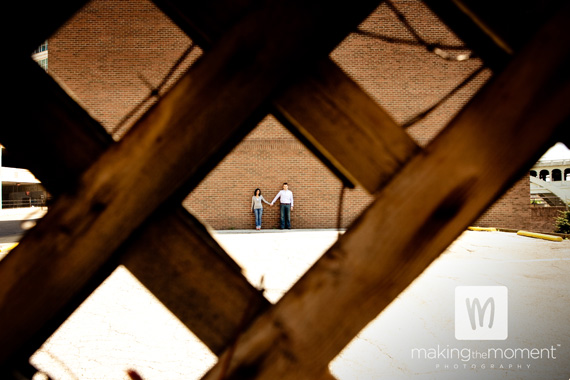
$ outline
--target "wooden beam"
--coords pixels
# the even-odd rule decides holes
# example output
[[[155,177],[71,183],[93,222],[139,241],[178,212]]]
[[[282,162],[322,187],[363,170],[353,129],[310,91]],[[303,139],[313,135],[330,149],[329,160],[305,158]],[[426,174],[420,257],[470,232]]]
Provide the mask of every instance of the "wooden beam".
[[[353,3],[351,7],[325,2],[307,3],[300,1],[271,2],[257,9],[246,17],[184,76],[170,92],[137,123],[121,141],[110,148],[82,175],[76,193],[61,196],[47,215],[25,237],[13,253],[0,262],[0,322],[4,327],[0,332],[0,363],[4,362],[12,352],[20,347],[66,304],[85,284],[87,280],[110,258],[113,251],[158,207],[185,184],[199,181],[205,174],[202,170],[216,162],[247,133],[251,116],[261,109],[266,98],[285,80],[310,59],[327,53],[375,7],[375,2]]]
[[[505,44],[498,43],[490,34],[488,30],[484,30],[479,23],[463,10],[457,2],[452,0],[423,0],[430,8],[457,36],[482,59],[486,66],[490,67],[496,73],[501,71],[512,58],[513,50]]]
[[[499,45],[515,53],[519,51],[548,20],[554,14],[568,2],[564,0],[543,0],[538,2],[533,0],[506,1],[498,2],[491,0],[452,0],[455,5],[483,31]]]
[[[18,160],[36,176],[53,195],[74,191],[79,177],[114,141],[100,124],[96,121],[69,96],[40,66],[29,57],[14,57],[10,63],[11,76],[6,79],[12,95],[6,99],[7,109],[18,119],[18,127],[2,128],[0,132],[0,142],[9,150],[18,156]]]
[[[392,119],[384,110],[380,107],[352,80],[328,58],[323,58],[311,69],[298,78],[273,100],[273,111],[274,115],[298,137],[326,163],[330,163],[339,172],[353,183],[359,184],[370,193],[378,191],[394,173],[420,149],[417,145]],[[161,0],[156,3],[188,34],[199,41],[207,51],[241,16],[248,9],[257,6],[254,2],[238,2],[221,0],[206,2],[190,2],[178,0]]]
[[[177,212],[162,212],[152,218],[148,224],[131,237],[129,247],[121,258],[121,262],[174,314],[215,354],[219,355],[254,318],[269,307],[269,303],[261,293],[248,283],[237,266],[198,221],[189,215],[184,209],[178,208]]]
[[[281,95],[273,101],[277,111],[276,116],[293,125],[337,167],[352,181],[359,184],[370,193],[378,192],[403,165],[420,150],[413,140],[397,125],[385,111],[381,108],[350,79],[329,58],[318,61],[313,70],[301,76]]]
[[[455,117],[444,131],[419,155],[414,158],[378,195],[376,200],[338,241],[294,286],[276,305],[256,320],[237,341],[225,379],[309,379],[317,376],[351,339],[420,274],[474,220],[524,173],[549,146],[551,137],[559,132],[570,115],[568,104],[570,97],[570,34],[566,33],[570,15],[570,7],[566,7],[511,63],[503,72],[490,83]],[[218,364],[203,379],[217,379],[220,373]]]
[[[520,50],[544,23],[553,14],[565,4],[565,0],[546,0],[538,2],[530,0],[525,0],[516,2],[510,1],[497,2],[490,0],[423,0],[441,19],[451,29],[470,47],[482,58],[486,65],[490,67],[496,73],[502,70],[516,52]]]
[[[163,211],[153,223],[145,224],[116,255],[119,263],[124,265],[215,353],[219,353],[230,343],[244,323],[244,319],[240,316],[248,310],[252,317],[268,306],[269,302],[246,281],[239,268],[214,240],[200,223],[188,214],[181,205],[167,215]],[[7,108],[19,115],[26,115],[20,121],[22,128],[0,128],[0,141],[22,159],[54,196],[75,191],[75,180],[114,142],[101,126],[80,107],[30,58],[20,61],[16,60],[10,68],[13,74],[15,95],[7,100]],[[69,315],[73,308],[68,308],[56,317],[28,349],[33,352]],[[229,301],[222,303],[211,303],[209,292]],[[82,292],[83,298],[74,300],[74,304],[80,304],[89,292]]]
[[[269,302],[241,276],[240,269],[210,235],[206,229],[179,205],[176,210],[168,213],[162,212],[138,230],[116,254],[116,263],[124,265],[134,275],[215,354],[219,355],[252,320],[269,306]],[[16,58],[11,69],[15,92],[8,100],[7,108],[16,114],[27,116],[19,121],[25,128],[0,128],[0,141],[18,155],[53,195],[57,196],[66,192],[73,192],[77,178],[114,142],[109,134],[62,90],[54,80],[29,58],[22,60]],[[28,342],[24,356],[29,357],[63,322],[75,308],[71,305],[53,319],[32,342]],[[72,305],[79,305],[89,293],[87,289],[72,301]],[[88,288],[96,288],[105,276],[98,276]]]

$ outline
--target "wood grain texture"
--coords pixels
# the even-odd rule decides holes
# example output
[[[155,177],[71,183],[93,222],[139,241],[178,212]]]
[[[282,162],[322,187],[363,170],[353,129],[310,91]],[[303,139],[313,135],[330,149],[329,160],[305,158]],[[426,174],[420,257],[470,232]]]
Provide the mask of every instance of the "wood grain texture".
[[[234,338],[245,321],[240,315],[247,313],[254,316],[270,304],[241,274],[240,269],[215,241],[204,227],[180,205],[176,210],[169,213],[161,212],[153,222],[147,223],[114,255],[119,257],[117,262],[124,265],[215,353],[219,353]],[[0,140],[21,158],[54,196],[74,191],[75,181],[113,142],[109,134],[80,107],[33,61],[26,59],[10,68],[21,85],[22,94],[29,93],[24,104],[19,96],[8,99],[9,109],[18,110],[28,107],[37,111],[29,114],[25,128],[0,128]],[[69,312],[59,315],[42,335],[49,336],[69,316]],[[211,302],[217,296],[228,301],[224,302]],[[42,340],[36,343],[33,352],[41,344]]]
[[[411,161],[378,195],[376,200],[339,240],[275,306],[258,319],[239,339],[229,368],[228,379],[314,379],[352,338],[420,274],[458,235],[531,166],[548,147],[552,136],[558,133],[570,115],[567,102],[570,97],[570,78],[567,69],[570,63],[570,36],[566,31],[570,11],[569,7],[544,29],[532,41],[497,78],[487,85],[425,150]],[[220,369],[217,365],[203,379],[217,379]]]
[[[175,212],[162,212],[157,215],[130,238],[130,244],[120,261],[175,315],[215,354],[219,355],[257,315],[266,310],[270,305],[261,292],[256,289],[243,277],[239,268],[227,255],[201,224],[183,209],[179,209]]]
[[[14,57],[8,65],[11,74],[6,80],[13,95],[5,100],[6,108],[13,115],[18,115],[19,127],[4,128],[0,129],[0,142],[10,151],[18,156],[18,161],[34,173],[51,193],[56,196],[65,192],[73,192],[80,176],[113,142],[111,137],[100,124],[96,121],[69,96],[38,64],[28,57],[22,58]]]
[[[248,131],[247,123],[267,98],[288,75],[292,75],[309,58],[328,53],[339,40],[374,8],[375,2],[354,3],[349,9],[338,4],[293,2],[270,2],[247,16],[179,81],[167,95],[141,119],[120,142],[110,147],[82,176],[76,193],[62,195],[51,210],[0,265],[0,324],[11,327],[0,330],[0,339],[5,343],[0,349],[0,362],[4,361],[11,351],[19,347],[36,332],[84,286],[87,280],[110,258],[113,251],[161,204],[188,181],[196,181],[203,169],[222,159],[224,148],[235,146]]]
[[[329,59],[324,59],[317,62],[314,69],[299,77],[297,81],[287,88],[283,94],[274,100],[275,108],[290,122],[340,170],[351,181],[360,185],[370,193],[376,193],[412,157],[420,150],[413,140],[397,125],[385,111]]]
[[[476,54],[481,57],[486,66],[490,67],[495,72],[500,72],[510,60],[512,56],[512,51],[499,44],[467,14],[452,0],[425,0],[426,5],[451,29],[456,33],[459,38],[466,43],[469,48],[473,49]]]

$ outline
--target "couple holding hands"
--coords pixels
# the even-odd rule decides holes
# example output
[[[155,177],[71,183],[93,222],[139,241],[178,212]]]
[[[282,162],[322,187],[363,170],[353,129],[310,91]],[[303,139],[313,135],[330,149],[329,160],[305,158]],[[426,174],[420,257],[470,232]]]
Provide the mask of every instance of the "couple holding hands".
[[[255,189],[251,207],[252,210],[255,214],[256,230],[260,230],[263,211],[262,201],[272,207],[278,198],[280,201],[280,212],[281,220],[280,229],[285,229],[283,228],[291,229],[291,224],[290,219],[293,206],[293,193],[288,188],[288,184],[285,182],[282,190],[280,190],[271,203],[267,202],[261,194],[261,190],[259,188]]]

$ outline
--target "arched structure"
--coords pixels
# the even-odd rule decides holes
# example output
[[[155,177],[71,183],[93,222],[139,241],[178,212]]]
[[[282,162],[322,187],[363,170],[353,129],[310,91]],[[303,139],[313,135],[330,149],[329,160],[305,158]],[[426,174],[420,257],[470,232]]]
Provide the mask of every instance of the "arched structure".
[[[540,197],[547,204],[553,206],[564,206],[569,204],[570,200],[570,160],[547,160],[537,162],[530,172],[531,188],[531,197]]]

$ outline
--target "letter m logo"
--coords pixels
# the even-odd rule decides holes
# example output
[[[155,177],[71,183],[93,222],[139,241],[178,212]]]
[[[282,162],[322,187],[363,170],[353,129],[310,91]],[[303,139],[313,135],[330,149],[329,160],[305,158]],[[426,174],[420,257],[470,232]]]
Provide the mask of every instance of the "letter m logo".
[[[455,337],[459,340],[505,340],[508,336],[508,289],[503,286],[458,286],[455,291]]]

